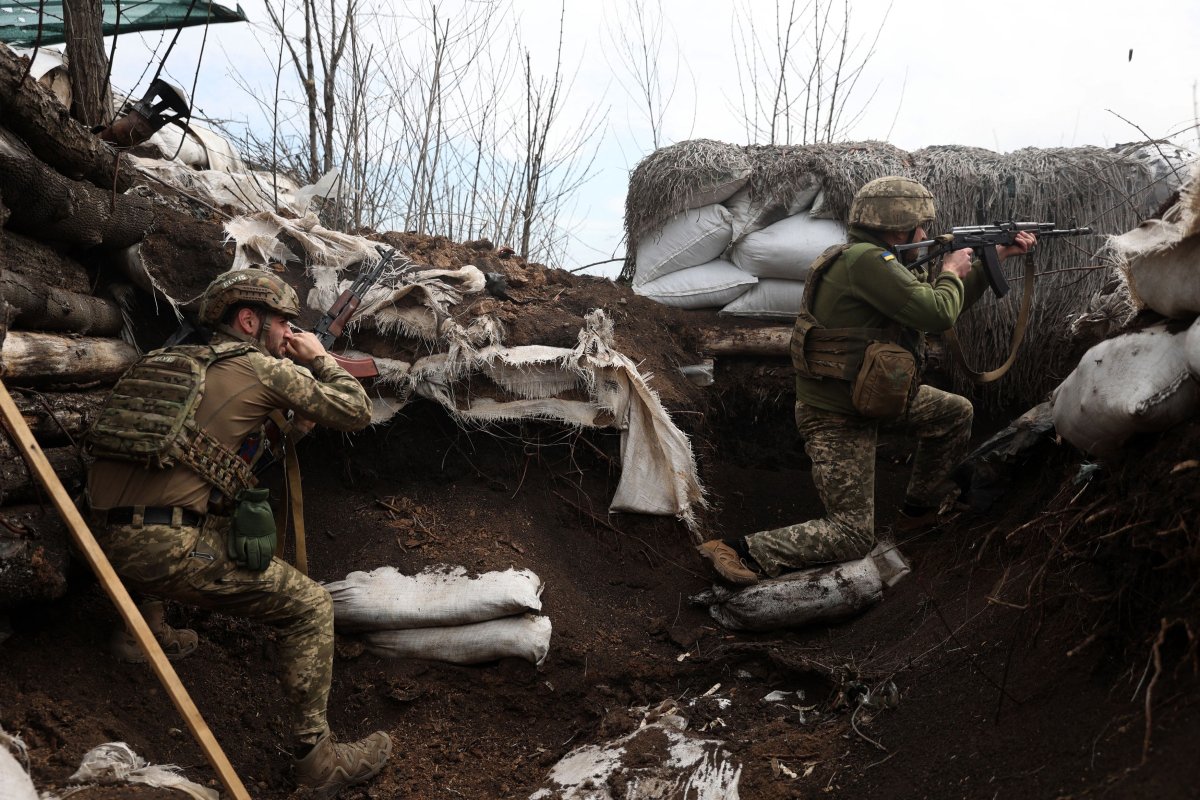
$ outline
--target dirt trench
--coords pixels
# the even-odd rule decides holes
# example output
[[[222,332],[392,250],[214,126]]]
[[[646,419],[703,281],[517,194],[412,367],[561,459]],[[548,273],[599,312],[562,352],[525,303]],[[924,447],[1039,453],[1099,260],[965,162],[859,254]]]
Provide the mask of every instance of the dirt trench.
[[[1034,608],[1009,589],[1037,560],[995,542],[1048,504],[1051,487],[1077,463],[1071,454],[1054,452],[1038,471],[1025,475],[1001,517],[975,518],[901,544],[916,571],[862,617],[838,626],[772,634],[732,635],[687,601],[708,583],[683,526],[673,520],[605,514],[619,465],[616,434],[569,432],[539,424],[516,425],[484,434],[461,430],[439,408],[417,403],[384,430],[350,438],[319,434],[302,447],[313,576],[325,580],[388,563],[410,572],[435,563],[461,564],[474,571],[529,566],[545,580],[544,610],[555,624],[551,652],[541,669],[516,659],[477,667],[378,659],[352,637],[339,637],[330,712],[333,726],[344,738],[387,729],[396,741],[394,756],[377,781],[346,798],[525,798],[541,784],[549,768],[572,748],[629,733],[640,720],[630,709],[676,698],[695,729],[724,740],[742,763],[742,798],[843,797],[1190,797],[1199,771],[1193,756],[1198,724],[1192,680],[1183,669],[1166,670],[1157,684],[1149,758],[1143,764],[1145,668],[1111,642],[1086,640],[1090,609],[1052,577]],[[86,750],[106,740],[125,740],[152,763],[179,763],[193,779],[212,783],[212,774],[149,670],[111,660],[104,645],[117,616],[97,586],[77,577],[65,599],[12,615],[16,632],[2,647],[0,725],[28,743],[38,787],[62,786]],[[200,631],[202,648],[177,668],[254,798],[289,797],[283,698],[273,675],[271,631],[222,616],[172,606],[171,617]],[[801,449],[783,402],[731,403],[709,414],[680,417],[694,435],[713,506],[706,533],[719,535],[783,524],[819,513]],[[879,525],[889,526],[907,478],[904,443],[884,440],[879,449]],[[894,682],[900,702],[884,710],[850,709],[845,690],[855,680],[874,687]],[[175,796],[145,788],[86,792],[76,798]],[[805,692],[793,706],[761,701],[774,689]],[[1166,651],[1168,665],[1181,663],[1179,647]]]

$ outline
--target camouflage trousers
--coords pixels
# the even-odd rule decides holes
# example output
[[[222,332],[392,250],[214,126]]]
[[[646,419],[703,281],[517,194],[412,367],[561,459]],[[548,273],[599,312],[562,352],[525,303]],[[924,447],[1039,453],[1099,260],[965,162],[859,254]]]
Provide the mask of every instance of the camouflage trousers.
[[[954,497],[957,489],[948,477],[965,456],[969,441],[973,411],[969,401],[960,396],[922,385],[906,413],[896,419],[881,421],[845,415],[796,404],[796,421],[812,464],[813,481],[827,513],[822,518],[748,535],[746,539],[751,555],[769,575],[776,576],[780,571],[864,557],[875,545],[874,516],[874,481],[876,444],[879,431],[896,431],[916,435],[918,442],[906,499],[918,505],[937,506]]]
[[[296,739],[313,742],[327,730],[326,707],[331,684],[334,644],[332,600],[325,589],[277,557],[262,573],[239,568],[228,556],[225,541],[231,519],[209,514],[200,528],[168,525],[111,525],[98,537],[104,551],[130,591],[163,598],[264,623],[277,629],[283,686],[295,710],[294,731]]]

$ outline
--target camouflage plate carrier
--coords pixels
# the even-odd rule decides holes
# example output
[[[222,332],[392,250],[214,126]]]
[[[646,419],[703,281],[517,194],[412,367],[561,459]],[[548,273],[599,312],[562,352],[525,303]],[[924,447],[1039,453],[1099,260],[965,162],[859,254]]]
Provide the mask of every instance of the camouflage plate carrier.
[[[135,364],[118,381],[85,441],[85,450],[93,457],[135,462],[149,469],[163,469],[180,464],[188,466],[230,499],[257,483],[249,464],[196,425],[195,414],[203,397],[206,371],[215,362],[239,356],[255,350],[254,345],[245,342],[214,345],[184,345],[150,352]]]

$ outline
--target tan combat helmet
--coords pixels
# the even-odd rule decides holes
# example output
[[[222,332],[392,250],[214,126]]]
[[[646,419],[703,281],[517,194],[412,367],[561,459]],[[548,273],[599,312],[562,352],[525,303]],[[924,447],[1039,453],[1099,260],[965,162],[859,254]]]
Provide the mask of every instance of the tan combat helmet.
[[[229,308],[239,303],[250,303],[265,307],[287,318],[293,318],[299,315],[300,309],[298,297],[294,289],[278,276],[266,270],[255,268],[248,268],[224,273],[215,278],[206,289],[201,299],[199,314],[201,323],[215,327]]]
[[[934,198],[930,191],[920,183],[912,179],[898,176],[887,176],[870,181],[857,192],[852,202],[849,217],[850,225],[877,230],[907,232],[919,227],[929,227],[935,216]]]

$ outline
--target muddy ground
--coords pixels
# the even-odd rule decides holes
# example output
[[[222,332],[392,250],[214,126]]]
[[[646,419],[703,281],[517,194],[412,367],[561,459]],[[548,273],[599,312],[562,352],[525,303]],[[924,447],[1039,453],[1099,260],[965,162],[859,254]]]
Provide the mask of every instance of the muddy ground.
[[[638,726],[636,708],[675,698],[705,735],[724,739],[742,764],[742,798],[1194,797],[1200,773],[1193,746],[1200,728],[1196,697],[1194,500],[1200,469],[1174,469],[1194,457],[1200,437],[1194,427],[1132,444],[1128,458],[1077,484],[1081,455],[1047,441],[1017,471],[1010,491],[988,516],[963,514],[941,529],[900,543],[916,570],[864,616],[842,625],[760,635],[731,635],[687,599],[710,584],[687,529],[676,520],[606,513],[619,471],[618,436],[533,423],[466,432],[434,405],[418,400],[386,426],[352,436],[317,434],[302,443],[310,567],[320,581],[391,563],[406,572],[445,562],[477,571],[527,566],[545,581],[544,609],[555,625],[550,654],[540,669],[516,660],[474,667],[378,659],[352,637],[339,637],[330,714],[335,731],[347,738],[387,729],[397,746],[379,780],[348,798],[521,798],[538,789],[551,765],[575,747],[619,737]],[[435,268],[471,263],[506,275],[514,302],[478,295],[454,310],[457,317],[494,312],[505,322],[509,344],[574,345],[584,312],[600,305],[615,319],[617,348],[639,363],[680,426],[691,433],[711,506],[700,518],[704,537],[739,534],[803,520],[821,512],[792,420],[791,371],[785,359],[717,360],[717,384],[704,390],[684,380],[675,367],[695,362],[697,326],[738,324],[659,307],[612,283],[525,264],[488,242],[462,244],[391,233],[386,240]],[[122,739],[152,763],[180,763],[191,778],[215,785],[212,773],[149,669],[113,661],[105,644],[118,618],[98,584],[80,567],[65,598],[12,612],[13,635],[0,645],[0,726],[26,740],[38,788],[62,787],[88,748]],[[272,674],[272,633],[254,624],[172,605],[171,621],[200,631],[201,650],[176,668],[254,798],[285,798],[291,793],[282,694]],[[220,241],[217,220],[161,226],[147,257],[179,265],[177,295],[184,298],[226,262],[196,265],[185,257],[191,241]],[[877,525],[890,529],[907,480],[907,443],[885,439],[879,449]],[[854,684],[898,689],[895,707],[871,709],[853,706]],[[176,797],[166,791],[90,790],[74,797]],[[773,689],[804,691],[804,700],[786,706],[761,701]],[[419,349],[393,353],[361,330],[355,344],[382,355],[420,355]],[[979,441],[1008,420],[976,421]],[[141,319],[148,336],[163,336],[161,321]]]

